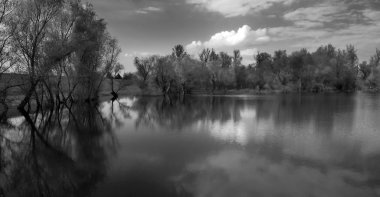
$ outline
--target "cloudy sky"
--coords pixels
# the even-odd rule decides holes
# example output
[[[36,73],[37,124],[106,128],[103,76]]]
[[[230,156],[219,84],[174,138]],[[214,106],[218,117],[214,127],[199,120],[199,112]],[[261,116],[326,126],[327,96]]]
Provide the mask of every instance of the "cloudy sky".
[[[196,55],[205,47],[214,48],[218,51],[226,51],[231,53],[233,49],[240,49],[244,58],[244,63],[249,63],[253,61],[253,54],[259,51],[266,51],[271,53],[278,49],[284,49],[289,52],[303,48],[314,50],[320,45],[330,43],[337,47],[344,47],[348,44],[353,44],[357,47],[359,55],[361,61],[366,60],[373,54],[376,48],[380,48],[380,0],[89,0],[94,6],[99,16],[107,21],[109,30],[119,41],[123,51],[120,60],[125,66],[125,71],[135,71],[132,61],[134,56],[144,56],[152,54],[169,54],[173,46],[182,43],[190,54]]]

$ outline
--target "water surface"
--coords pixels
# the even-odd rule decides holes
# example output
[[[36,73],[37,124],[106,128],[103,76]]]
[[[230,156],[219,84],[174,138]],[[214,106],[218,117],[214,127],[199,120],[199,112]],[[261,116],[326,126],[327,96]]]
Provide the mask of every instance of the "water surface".
[[[21,116],[8,119],[9,124],[2,126],[2,174],[1,178],[2,192],[11,196],[162,196],[230,197],[235,196],[330,196],[335,197],[380,196],[380,95],[359,94],[297,95],[190,97],[182,99],[164,99],[160,97],[130,97],[101,103],[97,106],[83,105],[30,115],[30,119]]]

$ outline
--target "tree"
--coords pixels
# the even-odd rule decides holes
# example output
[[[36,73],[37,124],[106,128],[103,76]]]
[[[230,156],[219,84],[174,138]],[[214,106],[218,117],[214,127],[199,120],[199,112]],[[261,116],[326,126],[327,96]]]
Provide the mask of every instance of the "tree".
[[[210,76],[213,91],[217,89],[222,89],[226,90],[226,88],[230,88],[234,87],[236,81],[234,69],[230,66],[231,62],[231,58],[227,55],[227,56],[223,55],[225,59],[224,64],[225,64],[223,67],[223,62],[221,57],[219,60],[214,61],[210,61],[207,66],[209,68],[211,77]]]
[[[22,109],[28,103],[38,84],[45,81],[53,66],[71,54],[70,46],[66,45],[66,47],[57,47],[56,50],[51,50],[54,43],[50,34],[53,20],[61,13],[64,1],[58,0],[49,1],[43,0],[31,0],[29,1],[19,1],[9,22],[10,27],[14,30],[14,32],[11,37],[14,51],[20,58],[17,64],[22,65],[23,70],[28,74],[29,78],[28,82],[30,85],[26,93],[24,98],[20,104],[18,109]],[[48,83],[42,83],[46,85]]]
[[[172,60],[170,57],[166,56],[167,57],[162,57],[158,58],[156,66],[154,68],[154,79],[156,84],[161,90],[161,91],[164,95],[168,95],[171,93],[175,93],[180,85],[178,82],[178,77],[177,79],[176,73],[174,69]]]
[[[220,52],[219,55],[221,62],[221,67],[224,68],[228,68],[230,67],[232,63],[232,59],[228,54],[224,52]]]
[[[11,48],[10,38],[13,33],[13,29],[9,27],[9,24],[8,24],[14,8],[13,2],[9,0],[2,0],[0,3],[0,61],[0,82],[1,80],[0,87],[0,108],[2,112],[0,114],[0,122],[5,120],[7,111],[8,111],[8,106],[6,101],[8,92],[8,90],[19,85],[12,83],[12,78],[4,79],[3,74],[10,71],[14,68],[15,64],[15,58]]]
[[[152,56],[148,58],[141,58],[135,57],[134,64],[137,70],[137,75],[142,81],[142,87],[146,87],[147,85],[148,80],[150,76],[154,70],[154,68],[157,63],[159,58],[156,56]]]
[[[370,64],[374,67],[379,67],[380,65],[380,49],[376,49],[376,51],[374,55],[370,58]]]
[[[115,38],[111,38],[110,36],[106,34],[105,38],[104,47],[104,63],[105,67],[104,69],[104,73],[110,73],[111,77],[111,93],[115,99],[117,96],[117,94],[114,89],[114,79],[123,66],[118,62],[118,57],[121,52],[121,48],[119,47],[116,39]],[[119,74],[120,78],[122,77]]]
[[[200,54],[199,55],[199,59],[202,61],[200,62],[207,63],[209,61],[210,61],[211,50],[207,48],[205,50],[204,48]]]
[[[265,52],[259,52],[255,57],[256,62],[255,73],[256,78],[255,83],[259,88],[260,89],[262,89],[269,85],[273,80],[273,65],[272,58],[270,54]]]
[[[311,88],[311,84],[313,80],[312,76],[314,71],[311,69],[313,69],[312,64],[313,66],[311,54],[305,49],[301,49],[300,51],[293,52],[289,58],[289,61],[291,73],[291,77],[293,81],[293,82],[297,83],[297,88],[300,92],[300,90],[305,90],[309,88]]]
[[[282,85],[286,85],[289,79],[289,62],[286,50],[278,50],[274,52],[273,63],[273,71],[277,78],[280,82]]]
[[[346,50],[347,54],[345,55],[347,55],[347,59],[348,63],[347,66],[352,69],[356,69],[358,65],[358,60],[359,60],[357,55],[357,51],[353,45],[347,45]]]
[[[245,66],[242,65],[242,61],[243,59],[240,53],[240,50],[234,50],[233,53],[232,62],[235,74],[235,76],[236,84],[237,88],[243,88],[245,85],[246,87],[246,77],[247,75]]]
[[[184,48],[183,45],[179,45],[181,44],[174,46],[174,48],[172,50],[172,56],[176,58],[176,59],[180,59],[184,57],[185,55],[186,57],[186,53]]]
[[[182,95],[183,95],[185,90],[184,89],[186,79],[185,78],[184,67],[183,63],[184,59],[190,58],[189,57],[185,51],[184,47],[181,45],[177,45],[171,50],[173,50],[171,58],[172,58],[172,64],[175,74],[177,77],[178,86]]]
[[[190,58],[191,57],[187,57],[182,60],[181,64],[183,65],[183,72],[182,77],[184,78],[180,81],[183,81],[183,87],[185,92],[190,92],[195,89],[208,89],[210,85],[210,81],[209,77],[210,77],[208,68],[205,66],[205,62]]]
[[[209,60],[210,61],[215,61],[219,60],[219,56],[218,55],[214,50],[213,48],[210,53]]]
[[[366,61],[362,62],[359,66],[359,70],[361,73],[361,78],[362,80],[366,80],[371,73],[371,65],[366,62],[368,61]]]
[[[234,67],[236,67],[240,66],[243,59],[240,53],[240,50],[234,50],[233,53],[232,62]]]
[[[379,89],[380,87],[380,50],[378,49],[377,48],[375,53],[370,59],[371,74],[368,76],[367,81],[367,86],[371,89]]]
[[[0,3],[0,27],[1,25],[0,34],[0,80],[2,74],[8,71],[13,67],[15,63],[10,46],[10,40],[11,36],[13,33],[13,28],[9,27],[9,22],[12,12],[14,8],[14,3],[10,0],[2,0]]]
[[[78,82],[81,88],[77,88],[77,92],[76,96],[81,100],[92,100],[97,97],[101,84],[107,73],[103,70],[107,67],[105,60],[107,55],[107,43],[109,40],[108,34],[106,30],[106,25],[103,19],[98,19],[92,4],[86,4],[86,6],[78,5],[77,10],[78,17],[75,23],[73,33],[73,39],[82,45],[75,52],[74,69],[75,67]]]

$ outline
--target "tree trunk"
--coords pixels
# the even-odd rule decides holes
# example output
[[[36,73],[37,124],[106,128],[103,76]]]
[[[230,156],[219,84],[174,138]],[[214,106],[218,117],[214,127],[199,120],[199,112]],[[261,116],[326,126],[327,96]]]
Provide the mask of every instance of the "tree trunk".
[[[115,79],[111,78],[111,95],[113,96],[112,100],[116,100],[118,98],[118,94],[115,92],[114,87],[114,80]]]
[[[34,82],[36,83],[32,83],[32,84],[24,98],[18,106],[19,111],[20,110],[24,110],[24,106],[25,107],[27,103],[29,103],[30,100],[32,95],[34,92],[39,81]]]

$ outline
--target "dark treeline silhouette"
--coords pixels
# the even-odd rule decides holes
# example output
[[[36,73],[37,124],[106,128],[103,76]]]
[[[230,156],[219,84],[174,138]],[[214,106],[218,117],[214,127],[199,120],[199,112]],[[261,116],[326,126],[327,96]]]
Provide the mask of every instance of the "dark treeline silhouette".
[[[232,56],[224,52],[217,53],[212,49],[205,49],[199,54],[199,58],[192,57],[186,53],[182,45],[175,46],[171,55],[163,56],[152,56],[144,58],[135,57],[135,65],[137,69],[137,76],[140,82],[141,88],[154,87],[159,88],[163,94],[173,94],[194,93],[199,91],[208,93],[221,90],[238,89],[254,89],[258,91],[265,90],[296,91],[312,92],[331,91],[352,91],[360,89],[367,90],[379,90],[380,84],[380,50],[376,50],[375,55],[371,57],[370,61],[359,63],[357,51],[353,45],[349,45],[344,49],[338,49],[330,45],[319,47],[316,51],[312,52],[304,49],[287,54],[286,50],[281,50],[275,51],[273,55],[265,52],[260,52],[256,54],[252,54],[257,62],[249,65],[242,65],[242,57],[239,50],[235,50]]]

